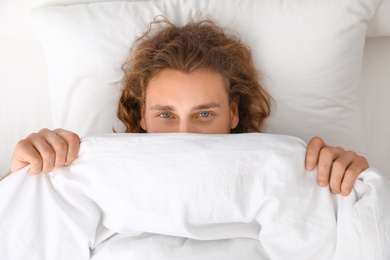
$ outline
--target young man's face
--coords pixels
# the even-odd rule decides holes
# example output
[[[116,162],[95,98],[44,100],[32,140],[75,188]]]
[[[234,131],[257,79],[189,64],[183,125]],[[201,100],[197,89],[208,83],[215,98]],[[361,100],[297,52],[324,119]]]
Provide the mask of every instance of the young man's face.
[[[203,70],[199,70],[189,74],[174,70],[168,69],[162,71],[151,79],[146,91],[145,104],[142,108],[142,118],[140,122],[141,127],[148,133],[175,132],[204,133],[202,134],[225,134],[230,133],[230,130],[236,127],[239,121],[238,114],[238,106],[236,101],[230,103],[226,89],[226,83],[223,77],[218,73]]]

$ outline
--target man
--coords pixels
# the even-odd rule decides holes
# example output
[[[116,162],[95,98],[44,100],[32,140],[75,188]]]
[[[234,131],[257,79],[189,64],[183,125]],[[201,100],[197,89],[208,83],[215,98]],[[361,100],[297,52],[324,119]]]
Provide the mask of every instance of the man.
[[[118,107],[118,117],[126,127],[126,132],[133,133],[189,132],[193,133],[216,134],[262,132],[264,120],[270,115],[271,97],[259,83],[257,71],[253,63],[250,49],[234,37],[228,35],[211,20],[190,23],[183,27],[178,27],[166,20],[161,21],[155,20],[151,26],[162,25],[157,34],[151,29],[135,42],[135,49],[123,66],[125,74],[123,80],[124,87]],[[11,173],[30,163],[30,174],[49,172],[52,168],[68,165],[77,157],[80,141],[77,134],[61,129],[53,130],[43,129],[39,132],[31,135],[17,144],[11,164]],[[306,157],[306,168],[311,171],[318,165],[318,183],[322,186],[330,185],[331,191],[345,196],[349,194],[356,179],[360,172],[368,168],[368,160],[351,151],[346,151],[339,147],[329,147],[320,137],[315,137],[309,142]]]

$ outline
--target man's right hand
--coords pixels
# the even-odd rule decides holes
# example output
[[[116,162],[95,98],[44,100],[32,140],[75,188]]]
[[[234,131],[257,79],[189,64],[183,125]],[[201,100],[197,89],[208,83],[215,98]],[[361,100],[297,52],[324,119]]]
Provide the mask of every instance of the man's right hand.
[[[33,133],[17,143],[11,162],[11,172],[17,171],[30,163],[30,168],[28,172],[31,176],[42,172],[47,173],[51,171],[55,166],[56,168],[71,164],[76,158],[78,154],[80,145],[80,139],[78,135],[72,132],[62,129],[49,130],[47,129],[42,129],[37,133]]]

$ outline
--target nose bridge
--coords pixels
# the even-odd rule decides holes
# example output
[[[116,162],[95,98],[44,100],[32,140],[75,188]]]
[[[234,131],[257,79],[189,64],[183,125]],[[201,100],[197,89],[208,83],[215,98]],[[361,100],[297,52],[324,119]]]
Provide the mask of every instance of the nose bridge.
[[[187,133],[193,132],[192,131],[191,119],[190,121],[188,118],[183,118],[185,119],[182,118],[179,123],[179,127],[178,132]]]

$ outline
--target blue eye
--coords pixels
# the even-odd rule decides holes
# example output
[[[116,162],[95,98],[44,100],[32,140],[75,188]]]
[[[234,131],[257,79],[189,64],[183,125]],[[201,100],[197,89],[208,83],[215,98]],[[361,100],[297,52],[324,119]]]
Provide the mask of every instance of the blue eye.
[[[169,118],[172,116],[168,113],[162,113],[158,115],[160,116],[159,117],[165,118]]]
[[[211,116],[211,113],[209,112],[202,112],[198,115],[202,117],[207,117]]]

